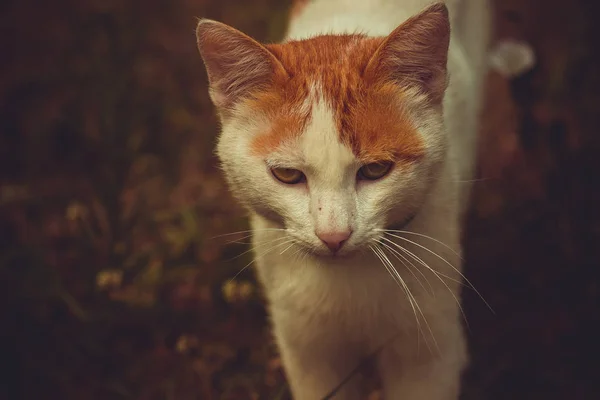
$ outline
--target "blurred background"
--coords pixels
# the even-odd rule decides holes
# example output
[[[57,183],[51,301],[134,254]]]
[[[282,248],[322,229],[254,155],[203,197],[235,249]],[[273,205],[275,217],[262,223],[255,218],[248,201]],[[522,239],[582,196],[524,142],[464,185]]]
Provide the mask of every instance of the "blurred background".
[[[0,399],[166,399],[285,399],[285,379],[269,332],[262,299],[250,267],[231,279],[251,261],[247,234],[221,236],[247,229],[243,211],[229,196],[212,154],[218,125],[207,95],[205,72],[195,44],[194,30],[197,16],[218,19],[267,42],[278,41],[285,32],[289,0],[4,0],[0,5],[0,364]],[[600,285],[600,68],[598,2],[579,0],[496,0],[496,40],[515,39],[527,41],[537,54],[534,68],[513,79],[491,71],[481,133],[481,161],[465,238],[467,275],[495,310],[493,315],[472,291],[464,291],[473,364],[465,376],[463,399],[600,399]]]

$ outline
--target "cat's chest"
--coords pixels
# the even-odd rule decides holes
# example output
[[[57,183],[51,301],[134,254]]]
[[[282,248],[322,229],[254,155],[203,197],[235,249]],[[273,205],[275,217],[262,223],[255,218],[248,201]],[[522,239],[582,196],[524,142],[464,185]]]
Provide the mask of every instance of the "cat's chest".
[[[333,266],[325,265],[315,265],[308,262],[295,262],[274,257],[258,264],[258,271],[271,306],[289,310],[298,316],[304,315],[308,318],[319,318],[343,321],[352,326],[355,320],[360,326],[380,324],[381,320],[402,318],[413,313],[404,289],[396,283],[382,265],[366,261],[350,265],[338,264]]]

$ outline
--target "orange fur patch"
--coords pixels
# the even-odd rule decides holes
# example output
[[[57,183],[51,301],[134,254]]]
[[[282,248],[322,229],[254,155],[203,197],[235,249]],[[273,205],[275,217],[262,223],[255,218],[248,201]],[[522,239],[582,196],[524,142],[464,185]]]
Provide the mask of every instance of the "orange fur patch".
[[[341,117],[341,126],[342,140],[350,146],[353,152],[361,162],[366,163],[385,161],[399,162],[404,161],[414,161],[424,156],[424,146],[421,138],[412,123],[402,103],[401,96],[396,85],[392,84],[385,84],[364,88],[359,95],[358,101],[349,102],[346,112]]]
[[[251,144],[251,150],[254,154],[265,156],[282,145],[282,144],[300,136],[305,125],[310,116],[309,110],[302,110],[301,105],[305,100],[309,91],[307,83],[288,75],[279,74],[275,76],[274,82],[268,90],[255,93],[247,98],[243,107],[263,115],[271,122],[270,130],[257,136]]]
[[[360,160],[365,163],[384,160],[397,161],[409,161],[424,156],[424,145],[403,109],[401,88],[393,84],[386,84],[364,79],[363,72],[372,56],[385,38],[371,38],[361,35],[325,35],[309,39],[265,46],[276,56],[287,72],[288,77],[278,77],[268,92],[255,94],[248,105],[272,118],[273,125],[270,131],[258,136],[251,145],[256,154],[267,154],[287,140],[301,134],[302,129],[310,115],[299,115],[300,107],[310,94],[310,88],[316,84],[333,111],[340,131],[340,140],[347,145]]]
[[[297,106],[302,102],[292,97],[286,96],[286,92],[274,90],[258,94],[246,102],[246,106],[267,116],[271,123],[270,130],[257,136],[251,144],[251,151],[257,155],[264,156],[283,145],[286,142],[298,137],[301,133],[309,117],[309,113],[301,111]]]

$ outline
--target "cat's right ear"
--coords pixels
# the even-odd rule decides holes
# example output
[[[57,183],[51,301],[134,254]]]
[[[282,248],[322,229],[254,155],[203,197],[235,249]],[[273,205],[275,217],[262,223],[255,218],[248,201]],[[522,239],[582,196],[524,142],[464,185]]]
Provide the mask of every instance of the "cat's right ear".
[[[258,42],[241,32],[223,23],[207,19],[201,19],[197,26],[196,33],[198,48],[205,64],[209,81],[209,93],[214,104],[222,114],[230,109],[240,100],[250,94],[270,85],[277,74],[286,74],[285,70],[277,58]]]
[[[447,62],[450,37],[450,24],[448,10],[445,4],[440,2],[432,5],[403,23],[388,35],[376,51],[365,68],[364,75],[368,79],[393,82],[402,85],[406,85],[418,88],[428,95],[435,103],[441,103],[447,86]]]

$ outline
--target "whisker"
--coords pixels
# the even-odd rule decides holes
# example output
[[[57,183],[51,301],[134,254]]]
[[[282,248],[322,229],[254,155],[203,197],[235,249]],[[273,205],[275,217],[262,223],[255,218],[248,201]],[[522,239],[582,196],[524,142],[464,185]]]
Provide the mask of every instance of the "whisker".
[[[253,243],[249,241],[248,242],[236,240],[234,241],[230,241],[226,243],[226,245],[233,244],[246,245],[250,245]]]
[[[410,256],[428,269],[433,273],[439,276],[441,276],[462,286],[470,288],[470,287],[466,285],[461,281],[441,272],[433,270],[428,264],[415,254],[406,248],[401,246],[397,243],[387,238],[383,237],[382,239],[394,245],[406,253]]]
[[[307,250],[302,250],[303,255],[301,259],[298,261],[303,262],[310,256],[310,252]]]
[[[489,304],[483,297],[480,293],[462,272],[445,259],[435,252],[424,246],[420,244],[398,235],[387,233],[390,236],[406,241],[423,249],[427,251],[438,258],[443,261],[461,276],[469,285],[471,289],[475,291],[475,292],[490,310],[491,312],[495,314],[494,310],[492,308]]]
[[[300,253],[301,255],[302,248],[300,247],[298,247],[295,252],[291,254],[291,257],[296,257],[297,260],[299,256]]]
[[[283,242],[276,245],[266,250],[261,256],[257,256],[251,261],[247,264],[230,279],[229,282],[231,282],[236,279],[239,275],[249,267],[261,257],[263,257],[267,255],[272,251],[279,247],[287,244],[294,241],[294,239],[288,239],[288,241]]]
[[[408,299],[417,320],[417,322],[420,328],[420,323],[418,319],[416,314],[416,310],[413,304],[412,299],[406,292],[406,289],[403,284],[403,281],[399,281],[390,269],[388,265],[384,261],[384,260],[377,251],[378,249],[377,247],[369,246],[369,247],[382,263],[383,265],[396,283],[396,284],[404,290],[407,295],[407,299]]]
[[[426,238],[431,240],[445,247],[451,251],[462,260],[462,256],[455,250],[446,244],[439,240],[427,235],[415,232],[408,231],[404,230],[400,230],[380,229],[376,229],[376,231],[379,231],[387,233],[402,233],[414,235]]]
[[[433,288],[427,278],[422,271],[415,266],[410,260],[393,248],[387,244],[377,239],[376,243],[377,243],[390,251],[394,257],[400,261],[417,281],[426,293],[427,289],[412,271],[405,262],[405,261],[409,263],[415,270],[421,274],[430,288],[431,293],[435,298],[435,292]]]
[[[397,271],[393,266],[387,257],[381,254],[382,252],[380,248],[376,246],[373,250],[395,282],[403,289],[406,294],[414,314],[417,324],[419,332],[425,337],[421,327],[420,321],[417,314],[415,305],[413,301],[414,299],[403,279],[402,279]]]
[[[234,260],[252,251],[263,247],[266,245],[274,243],[282,240],[289,239],[289,237],[285,236],[283,236],[278,238],[264,242],[258,243],[254,246],[238,255],[231,258],[232,259],[225,260],[225,262],[229,262]]]
[[[498,179],[499,178],[495,178],[489,177],[491,178],[485,178],[466,180],[455,180],[452,182],[463,183],[471,183],[485,181]]]
[[[388,263],[390,267],[395,273],[398,278],[406,289],[407,293],[413,298],[414,303],[416,307],[423,319],[434,343],[439,355],[441,355],[441,351],[439,348],[437,341],[429,324],[422,310],[413,294],[411,292],[408,286],[404,281],[387,256],[383,251],[384,250],[379,249],[382,255]],[[425,335],[422,331],[423,338],[431,354],[432,353]]]
[[[414,295],[410,291],[408,284],[404,283],[406,287],[408,292],[410,293],[413,298],[416,307],[422,317],[434,343],[439,355],[441,355],[441,351],[439,348],[437,341],[433,332],[425,316]],[[428,344],[427,339],[423,333],[423,337],[428,348],[431,354],[431,350]],[[391,267],[393,267],[392,263],[386,255],[386,258],[390,264]],[[395,268],[394,268],[399,278],[403,281],[400,275]],[[383,256],[383,250],[382,253]]]
[[[438,351],[438,354],[441,354],[437,341],[427,320],[416,299],[406,284],[385,253],[379,247],[375,247],[373,250],[380,259],[390,274],[394,277],[396,282],[402,285],[408,298],[414,313],[418,329],[422,335],[426,345],[431,353],[432,352],[424,332],[421,327],[420,321],[417,314],[417,310],[422,317],[431,335],[431,337]]]
[[[251,244],[251,242],[243,242],[241,241],[252,237],[253,235],[252,233],[241,238],[234,240],[226,242],[225,244]]]
[[[405,252],[423,265],[437,277],[447,289],[455,301],[460,311],[465,322],[466,327],[470,330],[469,324],[465,313],[461,303],[454,293],[450,288],[446,282],[440,277],[440,275],[444,276],[451,280],[461,284],[463,283],[436,271],[432,268],[419,257],[411,251],[396,243],[386,238],[382,238],[393,244],[400,250]]]
[[[280,253],[280,255],[283,255],[285,252],[296,244],[295,241],[293,242]]]
[[[217,239],[217,238],[235,235],[242,234],[257,232],[270,231],[290,231],[289,229],[285,228],[264,228],[260,229],[253,229],[228,233],[214,236],[207,239],[210,240]]]

